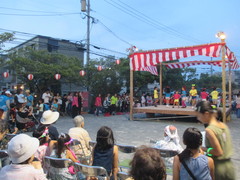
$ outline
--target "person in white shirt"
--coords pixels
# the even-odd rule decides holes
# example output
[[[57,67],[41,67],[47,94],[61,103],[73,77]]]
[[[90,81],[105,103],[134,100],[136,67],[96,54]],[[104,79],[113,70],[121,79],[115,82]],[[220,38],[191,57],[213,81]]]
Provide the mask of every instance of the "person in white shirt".
[[[44,94],[43,92],[42,98],[44,102],[44,104],[48,104],[50,100],[52,97],[48,88],[45,92]]]

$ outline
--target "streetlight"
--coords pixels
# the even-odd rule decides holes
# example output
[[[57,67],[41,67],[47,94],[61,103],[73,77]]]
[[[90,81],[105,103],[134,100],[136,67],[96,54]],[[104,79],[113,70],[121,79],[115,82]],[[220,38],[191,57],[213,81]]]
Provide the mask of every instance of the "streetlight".
[[[226,63],[225,56],[226,55],[225,50],[226,47],[225,42],[226,36],[224,32],[221,31],[216,34],[216,37],[220,39],[223,44],[222,45],[222,102],[223,110],[222,108],[223,114],[223,122],[226,123],[226,74],[225,67]]]

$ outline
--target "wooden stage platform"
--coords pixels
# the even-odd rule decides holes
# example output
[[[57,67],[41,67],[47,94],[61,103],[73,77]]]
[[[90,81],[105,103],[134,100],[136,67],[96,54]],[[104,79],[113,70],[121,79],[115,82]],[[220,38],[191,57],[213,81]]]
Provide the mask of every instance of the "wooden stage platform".
[[[137,107],[133,108],[133,113],[138,113],[155,114],[160,114],[177,115],[183,115],[192,116],[196,116],[195,108],[194,110],[191,106],[184,108],[179,107],[179,109],[176,105],[173,109],[172,106],[167,107],[166,105],[158,105],[157,107],[151,106],[141,107]],[[231,110],[230,108],[226,108],[226,112],[227,116],[230,114]]]

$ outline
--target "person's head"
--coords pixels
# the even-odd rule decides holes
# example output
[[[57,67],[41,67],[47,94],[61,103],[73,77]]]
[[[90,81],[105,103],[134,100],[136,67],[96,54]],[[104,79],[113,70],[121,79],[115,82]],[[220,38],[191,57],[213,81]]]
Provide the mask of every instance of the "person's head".
[[[191,89],[195,89],[195,85],[194,87],[193,85]]]
[[[7,90],[6,92],[5,90],[5,95],[9,97],[13,94],[11,92]]]
[[[211,104],[210,102],[206,101],[203,101],[199,102],[196,106],[196,111],[198,120],[204,124],[209,124],[209,123],[212,119],[214,116],[217,120],[222,121],[222,114],[221,110],[216,107],[216,106]]]
[[[46,93],[50,93],[50,89],[46,89],[45,93],[46,91]]]
[[[11,109],[16,108],[16,105],[13,103],[11,103],[10,106]]]
[[[74,92],[74,96],[78,96],[78,92]]]
[[[213,87],[213,90],[216,90],[216,87]]]
[[[57,146],[56,153],[58,158],[61,158],[61,155],[66,149],[71,142],[72,140],[69,135],[65,133],[61,133],[58,138],[57,141]]]
[[[44,127],[44,128],[38,130],[34,130],[33,134],[32,135],[33,137],[38,138],[39,142],[40,140],[40,145],[42,145],[48,142],[49,140],[49,134],[48,127]]]
[[[179,155],[179,158],[180,162],[181,162],[186,159],[190,158],[192,155],[192,151],[190,150],[195,150],[199,149],[202,144],[202,135],[200,131],[196,128],[192,127],[186,129],[183,135],[183,142],[186,146],[186,147],[183,152]]]
[[[30,95],[30,90],[27,90],[25,91],[26,95]]]
[[[186,91],[186,87],[184,85],[182,88],[182,91]]]
[[[167,93],[170,93],[170,87],[168,85],[165,89],[166,94]]]
[[[101,94],[98,94],[99,97],[101,97]]]
[[[154,87],[154,90],[157,90],[157,87]]]
[[[73,120],[75,127],[80,127],[84,128],[84,120],[83,116],[79,115],[75,117],[74,118]]]
[[[32,162],[34,157],[34,155],[37,150],[39,146],[39,140],[36,138],[31,137],[25,134],[20,134],[12,138],[8,144],[8,148],[7,151],[11,161],[15,164],[28,164]]]
[[[137,149],[131,162],[130,161],[131,168],[129,173],[133,178],[135,180],[165,180],[166,178],[166,170],[164,162],[160,155],[159,151],[153,148],[143,146]]]
[[[202,88],[202,92],[205,92],[206,90],[206,88]]]
[[[178,91],[176,91],[175,94],[178,94]]]
[[[173,141],[176,145],[179,144],[179,139],[178,132],[176,127],[172,125],[169,125],[165,127],[164,130],[164,140],[167,142]]]
[[[101,150],[106,150],[112,148],[114,145],[114,138],[113,133],[111,129],[112,128],[110,128],[106,126],[103,126],[98,130],[96,139],[97,143],[95,148]]]
[[[43,103],[43,99],[39,99],[38,101],[40,105],[41,104]]]

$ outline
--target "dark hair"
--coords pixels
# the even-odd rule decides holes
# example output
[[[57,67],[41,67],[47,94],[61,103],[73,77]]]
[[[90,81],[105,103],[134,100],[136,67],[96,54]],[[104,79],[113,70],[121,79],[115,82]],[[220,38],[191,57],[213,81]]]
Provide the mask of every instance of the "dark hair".
[[[189,159],[192,155],[191,149],[198,149],[202,144],[202,135],[200,131],[196,128],[192,127],[193,128],[187,128],[184,133],[183,136],[183,141],[186,146],[186,147],[183,151],[183,152],[178,155],[179,157],[180,162],[185,161],[183,160]]]
[[[217,117],[216,117],[218,121],[222,121],[223,118],[222,111],[214,105],[213,105],[208,101],[202,101],[198,103],[197,103],[196,107],[196,111],[202,113],[202,114],[206,112],[212,113],[210,114],[216,113]]]
[[[19,94],[24,91],[21,89],[17,89],[16,95],[17,94]]]
[[[130,161],[131,168],[129,173],[133,178],[135,180],[165,180],[166,178],[166,170],[164,162],[160,155],[159,151],[153,148],[148,147],[144,146],[141,146],[141,147],[137,149],[131,162]]]
[[[170,93],[170,88],[168,87],[166,87],[165,90],[166,93]]]
[[[114,145],[114,138],[113,133],[111,129],[112,128],[110,128],[106,126],[103,126],[98,130],[96,139],[97,143],[95,147],[96,149],[101,150],[106,150],[112,148]]]
[[[70,141],[70,139],[71,139],[69,135],[65,133],[61,133],[59,137],[58,136],[57,145],[56,154],[58,158],[61,158],[61,154],[63,153],[66,148],[66,147],[65,143]]]
[[[10,106],[10,108],[12,108],[16,107],[15,103],[11,103]]]
[[[45,130],[46,129],[44,129],[40,131],[38,130],[34,130],[32,136],[39,139],[40,143],[40,145],[42,145],[46,143],[47,143],[47,137],[46,136],[42,137],[41,137],[43,134]]]

